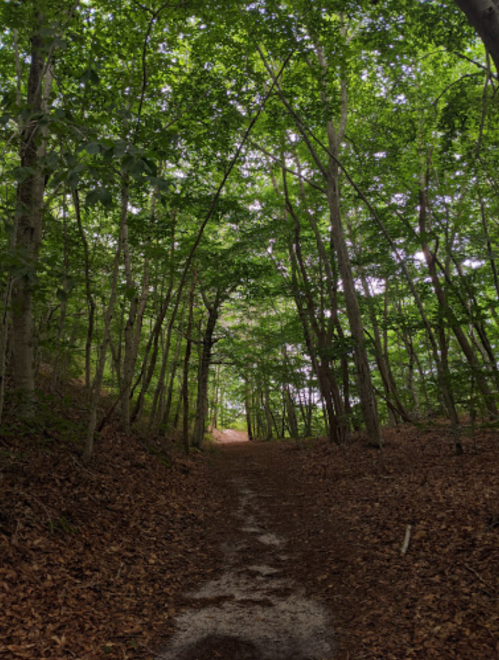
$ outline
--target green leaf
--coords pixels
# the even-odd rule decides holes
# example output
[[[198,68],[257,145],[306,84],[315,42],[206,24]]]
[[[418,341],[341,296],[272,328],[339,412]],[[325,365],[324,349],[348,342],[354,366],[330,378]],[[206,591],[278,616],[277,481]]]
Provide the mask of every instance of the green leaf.
[[[19,183],[21,183],[31,176],[34,175],[35,171],[32,167],[20,167],[20,166],[13,169],[12,172],[15,180]]]
[[[100,147],[98,143],[94,141],[88,143],[82,148],[90,155],[96,155],[100,153]]]
[[[55,152],[51,152],[44,158],[45,169],[52,172],[56,170],[60,166],[60,161],[59,157]]]
[[[97,73],[94,69],[90,67],[91,68],[87,69],[81,77],[80,80],[81,83],[88,83],[91,85],[96,86],[100,84],[100,79]]]
[[[151,183],[153,186],[157,187],[159,191],[164,192],[169,192],[171,188],[171,183],[166,180],[162,178],[151,176],[148,177],[148,179]]]
[[[68,294],[63,289],[59,288],[60,289],[57,289],[56,295],[57,299],[61,302],[66,302],[68,298]]]
[[[124,293],[125,296],[127,300],[132,301],[136,294],[136,290],[135,287],[126,287]]]
[[[113,148],[113,156],[116,158],[123,158],[125,155],[127,151],[127,146],[126,142],[122,141],[119,141]]]
[[[123,171],[125,172],[129,172],[134,168],[136,161],[136,157],[128,154],[123,158],[121,165]]]
[[[54,40],[54,45],[61,50],[66,50],[67,46],[67,41],[58,37],[55,39]]]
[[[85,203],[87,206],[91,206],[95,205],[100,202],[104,207],[108,207],[112,205],[112,196],[110,192],[106,189],[102,187],[98,187],[91,191],[87,194]]]
[[[67,174],[66,181],[70,188],[75,189],[79,185],[80,179],[80,173],[85,167],[81,164],[77,164],[74,168],[70,169]]]
[[[148,158],[144,157],[143,159],[142,157],[142,163],[143,161],[145,167],[144,168],[147,173],[153,176],[157,176],[157,166],[156,162]]]

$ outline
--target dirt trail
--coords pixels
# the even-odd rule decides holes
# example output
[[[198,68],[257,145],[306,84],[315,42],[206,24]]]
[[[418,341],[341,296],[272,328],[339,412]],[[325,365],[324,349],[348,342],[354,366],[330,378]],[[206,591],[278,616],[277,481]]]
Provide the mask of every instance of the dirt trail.
[[[216,529],[220,542],[220,551],[224,556],[224,571],[187,596],[186,607],[175,621],[175,634],[156,660],[326,660],[333,656],[334,642],[330,615],[325,606],[308,595],[300,579],[303,559],[299,548],[293,541],[293,516],[297,499],[296,484],[280,469],[283,447],[249,443],[225,445],[214,458],[213,472],[218,486],[227,493],[228,505]]]
[[[212,432],[213,437],[217,443],[222,444],[231,444],[245,442],[249,441],[248,435],[246,432],[229,429],[222,430],[218,429],[213,429]]]

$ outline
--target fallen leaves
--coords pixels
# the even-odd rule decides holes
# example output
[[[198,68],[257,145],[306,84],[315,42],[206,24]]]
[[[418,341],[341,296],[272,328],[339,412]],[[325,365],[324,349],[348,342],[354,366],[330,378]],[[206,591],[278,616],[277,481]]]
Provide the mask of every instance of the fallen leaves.
[[[2,554],[0,569],[0,658],[100,660],[106,658],[151,658],[152,650],[170,630],[171,620],[183,592],[203,579],[214,564],[204,561],[211,545],[206,537],[204,521],[207,507],[216,508],[216,494],[212,493],[203,459],[173,458],[171,468],[166,467],[148,450],[140,436],[127,436],[110,427],[98,444],[96,457],[89,470],[79,465],[70,446],[53,444],[49,451],[33,442],[27,447],[24,438],[3,439],[9,460],[0,465],[0,547]]]
[[[499,501],[497,438],[486,433],[476,439],[476,449],[469,445],[463,457],[453,457],[445,432],[421,434],[412,427],[401,431],[388,431],[385,453],[390,480],[372,450],[367,450],[360,442],[345,448],[332,447],[319,441],[296,461],[296,452],[284,451],[286,469],[299,483],[300,511],[295,511],[302,525],[293,532],[296,544],[306,548],[307,576],[317,578],[312,591],[322,590],[324,600],[330,603],[343,636],[337,658],[359,655],[367,660],[413,658],[420,660],[437,657],[441,660],[490,660],[499,656],[499,533],[487,525]],[[410,542],[404,557],[399,551],[409,524],[411,528]],[[316,512],[317,516],[305,515],[307,510]],[[323,546],[330,548],[325,560]],[[317,543],[307,543],[312,537]]]
[[[266,444],[253,450],[267,452],[269,488],[277,492],[268,507],[276,506],[276,524],[289,541],[291,556],[300,558],[287,569],[306,582],[310,595],[330,605],[339,642],[336,660],[359,657],[365,660],[489,660],[499,657],[499,512],[498,447],[493,433],[477,437],[476,450],[468,446],[465,456],[454,458],[444,432],[425,434],[409,428],[387,432],[386,469],[381,468],[378,455],[358,442],[342,449],[317,441],[306,451],[296,451],[288,445]],[[70,444],[42,445],[25,437],[3,439],[0,468],[0,658],[38,660],[152,659],[182,610],[185,593],[210,577],[217,565],[222,535],[230,533],[225,507],[230,506],[223,482],[210,473],[208,461],[169,456],[169,467],[150,452],[140,436],[126,436],[111,427],[97,445],[97,454],[90,470],[81,467]],[[409,524],[412,532],[406,554],[401,556],[401,546]]]

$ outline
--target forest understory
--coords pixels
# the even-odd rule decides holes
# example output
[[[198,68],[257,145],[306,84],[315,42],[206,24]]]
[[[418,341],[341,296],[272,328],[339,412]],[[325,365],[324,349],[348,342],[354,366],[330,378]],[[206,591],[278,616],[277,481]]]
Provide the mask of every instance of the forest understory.
[[[80,463],[82,394],[76,386],[65,393],[73,399],[72,405],[56,394],[49,403],[50,416],[31,429],[13,422],[2,436],[0,460],[0,541],[3,560],[0,569],[0,658],[100,660],[106,658],[155,659],[173,634],[175,617],[187,607],[187,594],[224,571],[222,547],[234,535],[234,494],[230,482],[250,461],[257,461],[262,492],[271,483],[273,496],[266,499],[266,513],[277,533],[287,537],[285,575],[300,583],[308,596],[326,607],[331,616],[336,647],[333,660],[400,660],[404,658],[490,660],[499,654],[499,524],[496,431],[480,431],[464,441],[465,455],[456,458],[446,429],[403,426],[385,431],[384,462],[379,450],[366,450],[364,438],[353,439],[341,448],[323,439],[245,443],[225,447],[213,445],[187,459],[172,439],[121,433],[113,424],[101,434],[90,469]],[[408,525],[413,526],[405,556],[401,551]],[[237,654],[223,655],[223,648],[208,657],[237,659]]]

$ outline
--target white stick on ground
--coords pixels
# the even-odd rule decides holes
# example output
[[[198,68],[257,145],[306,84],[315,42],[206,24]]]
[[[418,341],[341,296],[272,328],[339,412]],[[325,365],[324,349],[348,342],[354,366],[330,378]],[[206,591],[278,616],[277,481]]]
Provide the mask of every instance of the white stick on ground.
[[[405,556],[408,550],[410,542],[411,537],[412,525],[408,524],[406,528],[404,541],[403,542],[401,549],[401,556]]]

